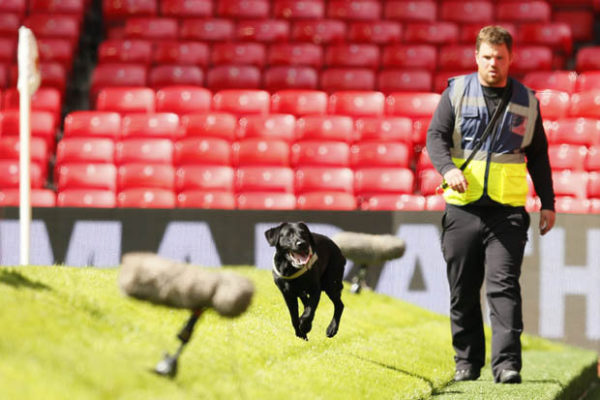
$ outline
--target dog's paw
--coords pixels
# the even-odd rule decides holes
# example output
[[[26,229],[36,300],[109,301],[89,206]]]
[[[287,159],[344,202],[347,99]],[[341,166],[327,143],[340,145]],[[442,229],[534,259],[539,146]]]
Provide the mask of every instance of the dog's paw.
[[[335,320],[333,321],[331,321],[326,331],[326,336],[330,338],[335,336],[337,334],[338,330],[338,325]]]
[[[305,334],[309,333],[311,331],[312,327],[312,321],[308,318],[301,317],[300,320],[299,327],[299,331]]]
[[[306,341],[308,341],[308,338],[306,334],[299,331],[297,331],[296,334],[296,336]]]

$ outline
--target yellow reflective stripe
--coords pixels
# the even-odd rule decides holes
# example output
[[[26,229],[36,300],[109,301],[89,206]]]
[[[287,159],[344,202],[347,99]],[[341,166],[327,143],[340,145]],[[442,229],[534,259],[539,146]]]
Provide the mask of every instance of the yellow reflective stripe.
[[[525,162],[525,157],[523,153],[511,153],[507,154],[497,153],[492,153],[491,157],[491,161],[497,163],[520,163]],[[454,148],[450,149],[450,153],[453,158],[462,159],[467,159],[473,151],[471,150],[457,149]],[[489,153],[481,150],[474,155],[473,160],[485,161],[487,158]]]

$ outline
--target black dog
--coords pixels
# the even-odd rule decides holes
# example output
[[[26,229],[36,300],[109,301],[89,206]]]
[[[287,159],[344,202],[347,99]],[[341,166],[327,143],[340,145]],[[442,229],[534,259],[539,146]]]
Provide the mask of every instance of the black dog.
[[[273,271],[274,281],[281,291],[289,311],[296,336],[308,341],[307,334],[311,329],[315,312],[321,296],[321,290],[325,292],[334,304],[334,314],[326,332],[328,337],[336,336],[344,306],[341,299],[343,273],[346,260],[339,248],[333,241],[326,236],[310,232],[309,228],[303,223],[291,223],[286,222],[265,232],[265,236],[269,244],[276,247],[273,263]],[[304,308],[302,315],[298,317],[298,297],[302,301]]]

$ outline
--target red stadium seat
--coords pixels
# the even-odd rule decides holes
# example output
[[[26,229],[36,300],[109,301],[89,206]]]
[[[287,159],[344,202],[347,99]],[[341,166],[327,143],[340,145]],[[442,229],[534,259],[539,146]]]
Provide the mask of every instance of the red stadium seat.
[[[154,17],[139,17],[135,18],[127,18],[125,22],[124,31],[125,37],[131,39],[135,38],[139,39],[160,40],[175,40],[178,36],[178,22],[176,18]]]
[[[318,191],[339,192],[343,192],[353,194],[354,190],[354,173],[350,168],[338,167],[307,166],[296,169],[295,188],[296,194],[301,194]]]
[[[552,48],[547,46],[533,46],[523,45],[513,49],[513,61],[511,65],[511,71],[515,74],[525,74],[533,71],[546,70],[551,70],[553,66],[553,55]]]
[[[359,118],[355,121],[356,137],[357,142],[372,141],[380,141],[401,142],[412,145],[413,123],[410,118],[400,117],[363,117]]]
[[[311,192],[309,193],[305,193],[297,197],[297,209],[304,210],[344,210],[349,211],[357,209],[357,203],[356,199],[352,194],[337,192]]]
[[[187,137],[176,142],[174,149],[174,161],[175,165],[194,164],[221,165],[232,165],[232,149],[230,143],[223,139],[211,137]]]
[[[587,151],[586,147],[583,146],[564,144],[558,145],[550,145],[548,151],[551,167],[553,171],[564,170],[566,169],[571,170],[584,170]]]
[[[61,64],[66,71],[70,71],[72,68],[72,64],[75,51],[75,45],[69,39],[57,38],[39,38],[37,43],[38,45],[39,58],[41,62],[56,62]]]
[[[538,97],[541,114],[544,119],[549,119],[554,120],[567,117],[569,112],[570,100],[568,93],[552,90],[544,90],[536,93],[537,99]]]
[[[414,190],[414,174],[409,168],[399,168],[395,167],[389,168],[382,167],[378,168],[369,167],[355,170],[355,194],[359,196],[367,198],[375,194],[412,194]]]
[[[117,183],[119,190],[123,190],[135,188],[159,188],[163,189],[174,190],[175,186],[175,170],[172,165],[164,164],[132,163],[124,164],[118,167],[117,179]]]
[[[379,195],[373,195],[366,199],[364,199],[360,206],[360,210],[371,211],[394,210],[399,211],[422,211],[426,209],[426,198],[420,195],[404,194],[397,195],[397,194],[383,194]]]
[[[13,13],[17,15],[21,16],[25,14],[27,10],[27,6],[28,2],[24,0],[4,0],[0,5],[0,14],[4,14]]]
[[[594,40],[594,26],[595,18],[594,13],[588,10],[573,8],[565,8],[557,9],[555,8],[552,13],[552,20],[555,22],[560,22],[568,24],[570,26],[573,40],[577,42],[588,42]]]
[[[154,112],[155,108],[155,92],[149,88],[138,88],[124,87],[122,88],[107,88],[100,91],[96,100],[96,109],[99,111],[115,111],[123,114],[130,113],[145,113]]]
[[[63,137],[83,136],[106,137],[115,140],[120,137],[121,125],[121,115],[115,112],[89,111],[77,111],[69,113],[65,118],[64,123],[64,128]]]
[[[142,87],[146,86],[147,80],[147,67],[141,64],[120,64],[108,63],[98,65],[92,72],[90,91],[91,99],[94,99],[99,90],[111,87]]]
[[[18,189],[20,184],[20,171],[19,160],[0,160],[0,189],[11,188]],[[46,179],[42,167],[36,163],[31,163],[30,168],[30,180],[32,188],[42,188]]]
[[[289,113],[298,116],[313,114],[324,114],[327,112],[328,102],[328,96],[325,92],[316,90],[304,90],[293,89],[289,90],[281,90],[274,93],[271,99],[271,111],[274,113]]]
[[[239,120],[239,137],[244,139],[249,138],[273,139],[282,140],[288,142],[292,142],[295,138],[295,128],[296,120],[294,116],[289,114],[277,114],[273,113],[265,115],[251,115],[243,117]]]
[[[565,54],[570,55],[573,50],[573,40],[569,24],[558,22],[544,22],[542,23],[536,22],[534,23],[524,23],[519,26],[517,39],[519,43],[534,45],[539,45],[550,46],[555,50],[559,50]]]
[[[91,137],[66,137],[59,141],[56,151],[56,165],[61,165],[65,163],[79,162],[86,163],[114,163],[115,144],[112,139]]]
[[[213,4],[212,0],[162,0],[159,4],[161,15],[170,17],[181,18],[194,18],[211,17],[213,14]]]
[[[18,30],[21,23],[21,16],[15,13],[5,12],[0,12],[0,36],[18,40]]]
[[[194,190],[188,190],[177,194],[177,208],[195,208],[218,209],[234,209],[236,201],[233,193],[229,192]]]
[[[355,144],[351,147],[350,161],[352,168],[381,167],[395,167],[410,168],[413,154],[412,146],[405,143],[369,141]]]
[[[547,1],[537,0],[528,0],[530,1],[508,2],[499,2],[496,6],[496,19],[500,21],[515,22],[515,23],[534,22],[549,22],[551,17],[552,10],[550,5]]]
[[[241,209],[275,210],[291,210],[296,208],[296,198],[292,193],[270,192],[246,192],[238,194],[236,201],[236,208]]]
[[[165,40],[163,41],[155,41],[152,53],[152,63],[159,65],[165,64],[182,65],[192,65],[206,67],[210,61],[210,53],[208,43],[188,41]]]
[[[528,73],[524,76],[523,83],[527,86],[534,90],[555,90],[565,92],[569,94],[573,93],[575,90],[575,86],[577,78],[577,74],[573,71],[533,71]]]
[[[234,21],[227,19],[207,18],[209,19],[197,19],[193,18],[182,20],[179,35],[180,39],[204,42],[217,42],[234,40],[235,35],[235,26]]]
[[[434,45],[426,44],[393,44],[384,46],[382,56],[382,66],[385,68],[415,68],[420,69],[433,70],[437,68],[437,49]]]
[[[264,88],[270,91],[276,91],[288,89],[305,90],[313,90],[318,88],[319,76],[317,69],[307,66],[274,66],[266,69],[263,74]]]
[[[322,70],[320,76],[321,88],[326,91],[331,92],[343,90],[360,90],[371,91],[375,90],[376,84],[376,74],[373,69],[365,68],[330,68]]]
[[[583,145],[589,147],[595,145],[600,144],[600,124],[597,119],[587,118],[568,118],[557,120],[551,138],[552,143],[560,144],[563,143],[577,145]]]
[[[350,163],[350,148],[348,144],[343,142],[329,141],[312,141],[303,141],[293,144],[291,148],[291,163],[293,167],[312,166],[321,166],[348,167]]]
[[[233,192],[234,188],[234,169],[229,166],[201,165],[190,164],[177,168],[176,173],[176,190],[179,192],[185,192],[191,190],[195,190],[225,192]]]
[[[325,65],[331,67],[354,67],[358,68],[362,67],[367,68],[378,68],[380,57],[378,45],[366,44],[333,44],[326,47],[325,56]]]
[[[432,195],[430,196],[426,196],[426,210],[431,211],[443,211],[445,208],[446,204],[444,199],[442,195]]]
[[[475,44],[477,36],[479,32],[484,26],[489,25],[488,23],[480,22],[476,22],[474,23],[469,23],[461,24],[460,29],[459,41],[462,43]],[[504,21],[496,24],[501,26],[505,29],[515,38],[517,34],[517,30],[515,24],[508,22]]]
[[[437,189],[442,182],[442,176],[434,169],[426,169],[419,172],[418,178],[419,182],[419,191],[422,195],[426,196],[438,194]]]
[[[274,43],[283,41],[287,41],[290,35],[290,27],[288,21],[280,19],[257,19],[253,20],[243,20],[238,22],[236,30],[236,36],[237,40],[253,42]]]
[[[320,20],[302,21],[298,21],[294,23],[290,34],[291,41],[310,42],[321,45],[339,42],[343,42],[346,37],[346,26],[344,22],[336,19],[318,19]]]
[[[99,44],[98,51],[98,63],[119,63],[150,64],[152,57],[152,42],[148,40],[136,39],[108,39]]]
[[[570,115],[576,117],[586,117],[600,119],[600,89],[595,89],[572,95],[571,100]]]
[[[411,92],[420,91],[427,92],[432,90],[433,78],[431,72],[426,70],[404,69],[385,69],[380,71],[377,80],[377,88],[384,93],[388,93],[402,91],[409,91]]]
[[[41,87],[35,92],[31,98],[31,109],[39,111],[48,111],[55,115],[57,121],[61,116],[62,103],[61,94],[58,89],[49,87]],[[18,110],[20,107],[19,91],[15,88],[9,88],[4,93],[2,103],[4,110]]]
[[[173,164],[173,159],[174,145],[170,139],[158,138],[130,138],[132,139],[123,140],[117,143],[115,147],[114,160],[115,164],[119,165],[129,163],[165,164]]]
[[[32,188],[30,192],[31,196],[31,203],[32,207],[56,207],[56,194],[52,189]],[[20,194],[19,189],[15,188],[12,189],[8,188],[0,190],[0,207],[13,206],[20,206]]]
[[[443,0],[440,5],[440,18],[441,20],[454,22],[462,24],[469,23],[489,23],[494,21],[494,7],[492,1],[482,0],[471,0],[453,1]]]
[[[40,63],[41,87],[50,87],[58,89],[60,93],[64,93],[66,88],[67,74],[65,67],[60,62],[44,62]],[[16,86],[18,81],[18,68],[16,64],[10,68],[9,73],[12,82],[11,86]]]
[[[242,19],[265,18],[269,16],[270,8],[270,2],[267,0],[220,0],[217,4],[217,14],[222,17],[236,19]]]
[[[298,119],[296,125],[296,134],[297,140],[319,140],[340,141],[349,143],[353,141],[354,137],[354,125],[353,120],[350,116],[332,115],[309,115]]]
[[[148,81],[149,86],[155,89],[159,89],[167,86],[180,85],[204,86],[204,72],[200,67],[192,65],[159,65],[153,67],[149,70]]]
[[[329,111],[331,114],[346,115],[354,117],[380,116],[384,114],[385,100],[383,93],[374,91],[368,92],[361,91],[357,92],[353,91],[340,91],[332,94],[329,99]]]
[[[0,37],[0,62],[11,63],[15,62],[17,51],[17,45],[18,41],[13,38],[5,37]]]
[[[323,50],[322,46],[311,43],[305,43],[290,42],[286,43],[278,43],[270,45],[266,63],[271,66],[278,65],[302,65],[316,67],[321,67],[323,63]]]
[[[74,188],[85,189],[97,189],[110,190],[114,191],[116,187],[117,170],[115,165],[111,163],[78,163],[66,163],[57,167],[56,171],[58,191]]]
[[[219,111],[228,112],[239,115],[254,114],[264,114],[268,112],[270,107],[270,96],[269,92],[262,90],[239,90],[231,89],[218,91],[213,98],[213,109]]]
[[[438,105],[441,95],[436,93],[414,92],[406,92],[402,93],[393,93],[388,96],[386,100],[386,114],[396,116],[419,117],[431,117]]]
[[[265,63],[266,57],[266,49],[265,45],[261,43],[226,42],[224,43],[216,43],[212,46],[211,55],[211,63],[218,65],[228,64],[241,65],[253,65],[261,68]]]
[[[126,2],[119,0],[104,0],[102,3],[102,9],[104,18],[108,20],[123,20],[132,17],[137,16],[156,15],[158,10],[158,0],[130,0]]]
[[[421,150],[421,151],[418,156],[416,168],[417,173],[429,169],[435,169],[435,168],[431,160],[426,147]]]
[[[53,38],[63,38],[68,39],[75,44],[79,40],[80,30],[80,21],[77,16],[60,14],[43,14],[32,14],[25,18],[23,22],[24,25],[30,28],[36,37]]]
[[[586,199],[587,195],[588,173],[583,171],[576,171],[565,170],[561,171],[552,171],[552,177],[555,194],[557,196],[568,196]]]
[[[404,41],[410,43],[427,43],[437,45],[444,45],[457,43],[459,38],[459,29],[457,24],[451,22],[439,21],[438,22],[422,23],[409,23],[405,26],[404,37]]]
[[[30,157],[31,161],[39,164],[43,171],[47,171],[47,165],[50,154],[47,143],[43,138],[35,137],[30,137]],[[20,136],[2,136],[0,139],[0,159],[7,160],[20,160]]]
[[[250,138],[234,143],[233,148],[233,164],[245,166],[248,165],[259,165],[290,166],[290,148],[289,143],[283,140],[262,138]]]
[[[181,115],[191,113],[195,113],[209,110],[212,102],[212,94],[208,89],[195,86],[176,85],[174,86],[166,86],[156,91],[156,112],[169,112]]]
[[[386,20],[378,20],[380,21],[358,22],[350,23],[348,27],[348,40],[357,43],[369,43],[382,45],[400,42],[402,37],[402,24],[396,21]]]
[[[598,172],[593,172],[589,174],[588,185],[588,197],[593,198],[600,198],[600,173]]]
[[[223,139],[227,141],[232,141],[236,139],[237,119],[233,114],[220,112],[205,112],[185,115],[181,119],[181,129],[186,137],[214,137]]]
[[[436,21],[437,13],[437,1],[423,0],[425,1],[389,1],[385,2],[384,11],[384,18],[386,19],[397,20],[403,22],[414,22],[418,21],[427,22],[432,22]]]
[[[235,185],[236,187],[236,192],[274,192],[293,193],[294,189],[294,173],[292,169],[288,167],[276,166],[242,166],[237,169]]]
[[[257,89],[261,87],[261,72],[259,67],[248,65],[219,65],[209,69],[207,73],[207,87],[213,90],[234,89]]]
[[[113,208],[117,206],[116,194],[113,190],[97,189],[91,189],[87,188],[83,189],[76,188],[74,189],[67,189],[59,191],[56,197],[56,206],[61,207],[83,207],[106,208]]]
[[[600,70],[595,71],[589,71],[583,72],[577,75],[576,83],[575,88],[575,92],[583,92],[596,89],[600,89]]]
[[[595,146],[590,146],[587,157],[586,162],[586,170],[591,171],[600,171],[600,145],[593,145]]]
[[[448,81],[450,78],[462,75],[466,75],[473,72],[472,70],[462,70],[458,71],[439,71],[434,75],[433,80],[433,91],[436,93],[442,93],[448,86]]]
[[[472,44],[467,45],[461,44],[446,46],[440,48],[438,64],[439,69],[452,71],[461,70],[468,70],[475,71],[477,70],[477,66],[475,58],[474,48]]]
[[[54,149],[56,141],[57,125],[57,121],[54,114],[46,111],[31,111],[30,123],[31,135],[37,137],[43,138],[46,142],[49,149]],[[15,110],[8,110],[0,113],[0,136],[20,136],[20,122],[19,111]]]
[[[168,189],[156,188],[132,188],[119,192],[117,196],[117,201],[118,207],[125,208],[154,208],[167,209],[176,207],[176,197],[174,192]]]
[[[592,214],[600,214],[600,199],[594,199],[596,198],[588,200],[590,201],[590,207],[589,212]]]
[[[8,67],[0,62],[0,90],[8,86],[9,82],[9,78]]]
[[[122,126],[121,137],[124,139],[135,137],[146,138],[165,138],[173,140],[178,139],[179,129],[179,117],[173,113],[159,113],[143,114],[139,113],[127,115],[122,119]]]
[[[321,19],[325,17],[325,2],[321,0],[275,0],[273,6],[273,13],[274,17],[292,20],[307,19]]]
[[[588,214],[590,209],[590,201],[586,199],[581,199],[563,196],[558,196],[555,201],[555,208],[556,212],[561,213],[569,213]]]
[[[380,2],[375,0],[354,0],[350,1],[346,0],[332,0],[328,2],[327,12],[328,18],[355,21],[375,21],[381,19],[382,10],[382,6]]]

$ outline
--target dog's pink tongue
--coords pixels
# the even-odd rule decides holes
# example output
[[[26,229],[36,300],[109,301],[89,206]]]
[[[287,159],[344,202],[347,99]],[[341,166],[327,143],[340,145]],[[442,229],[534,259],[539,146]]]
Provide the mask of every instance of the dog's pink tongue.
[[[293,258],[300,264],[305,264],[308,262],[310,255],[311,254],[302,255],[298,253],[292,252]]]

